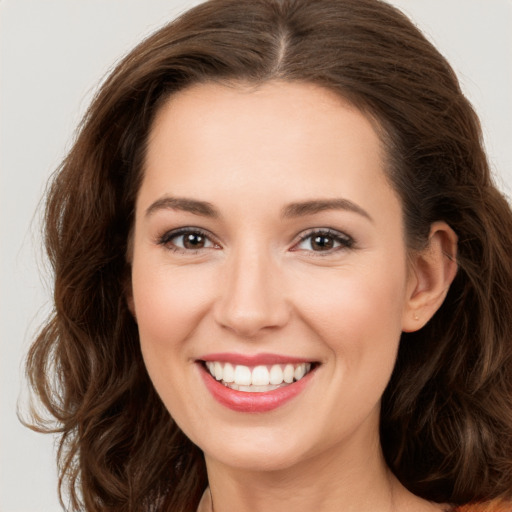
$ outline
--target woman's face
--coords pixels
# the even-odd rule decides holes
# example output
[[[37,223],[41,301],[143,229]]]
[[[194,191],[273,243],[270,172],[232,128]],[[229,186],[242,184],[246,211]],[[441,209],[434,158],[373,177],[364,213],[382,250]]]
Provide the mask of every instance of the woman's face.
[[[207,459],[246,469],[283,469],[310,458],[357,446],[357,451],[375,449],[378,432],[380,398],[392,373],[411,289],[404,240],[401,203],[385,177],[383,147],[370,121],[362,113],[327,90],[308,84],[272,82],[257,88],[201,84],[174,95],[159,112],[150,135],[144,177],[137,200],[132,259],[132,308],[137,320],[144,360],[155,387],[178,426],[205,452]]]

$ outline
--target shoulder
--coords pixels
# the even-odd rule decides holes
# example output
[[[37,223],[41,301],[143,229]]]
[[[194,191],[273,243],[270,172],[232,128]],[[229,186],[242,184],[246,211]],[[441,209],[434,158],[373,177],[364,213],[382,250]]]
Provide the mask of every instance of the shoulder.
[[[512,502],[499,500],[494,500],[489,502],[474,504],[460,506],[455,508],[453,512],[512,512]]]

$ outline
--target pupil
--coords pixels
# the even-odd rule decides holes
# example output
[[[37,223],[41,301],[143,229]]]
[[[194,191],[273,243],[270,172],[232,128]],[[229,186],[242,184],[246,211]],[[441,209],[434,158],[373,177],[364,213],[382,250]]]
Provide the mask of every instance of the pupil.
[[[334,243],[332,237],[320,235],[313,238],[312,245],[314,249],[325,250],[330,249],[332,248]]]
[[[204,237],[201,235],[196,233],[192,233],[187,235],[184,237],[184,246],[187,248],[200,248],[204,246]]]

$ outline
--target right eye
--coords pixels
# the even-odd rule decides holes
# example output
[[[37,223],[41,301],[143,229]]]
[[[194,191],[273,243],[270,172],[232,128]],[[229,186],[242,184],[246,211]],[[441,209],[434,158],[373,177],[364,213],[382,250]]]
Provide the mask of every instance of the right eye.
[[[346,249],[351,249],[354,245],[354,240],[349,236],[341,232],[328,228],[323,229],[314,229],[309,231],[302,235],[300,241],[293,248],[293,250],[298,250],[307,251],[321,255],[328,255]]]
[[[203,249],[219,248],[204,231],[196,228],[183,228],[178,230],[174,230],[166,233],[159,238],[159,243],[169,249],[174,251],[187,252],[196,252]]]

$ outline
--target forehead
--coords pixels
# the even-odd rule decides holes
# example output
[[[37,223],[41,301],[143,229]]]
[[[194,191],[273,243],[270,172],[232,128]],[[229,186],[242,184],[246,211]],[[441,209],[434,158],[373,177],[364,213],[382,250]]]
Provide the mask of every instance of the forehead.
[[[274,142],[285,147],[286,143],[296,141],[305,136],[311,137],[311,142],[315,142],[315,135],[324,138],[327,131],[334,134],[349,123],[368,142],[372,139],[380,145],[378,122],[372,117],[362,112],[346,99],[330,90],[311,83],[282,81],[275,80],[258,85],[241,82],[211,83],[196,84],[172,95],[158,111],[151,130],[150,141],[156,146],[159,132],[175,130],[186,136],[192,131],[202,136],[215,135],[218,139],[224,130],[241,128],[238,135],[245,136],[248,130],[255,139],[282,128],[279,138]],[[210,120],[216,129],[207,134]],[[381,155],[385,156],[384,146]],[[318,128],[322,128],[323,133],[319,132]]]
[[[161,107],[155,119],[149,138],[141,196],[162,194],[202,196],[205,201],[212,191],[226,188],[249,202],[249,195],[270,200],[285,197],[291,201],[318,196],[322,197],[351,195],[353,200],[362,200],[364,196],[384,188],[390,189],[384,170],[386,154],[373,120],[344,99],[333,92],[312,84],[283,82],[270,82],[257,87],[244,84],[202,84],[193,86],[174,95]]]

